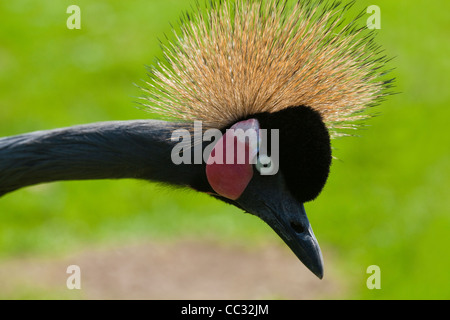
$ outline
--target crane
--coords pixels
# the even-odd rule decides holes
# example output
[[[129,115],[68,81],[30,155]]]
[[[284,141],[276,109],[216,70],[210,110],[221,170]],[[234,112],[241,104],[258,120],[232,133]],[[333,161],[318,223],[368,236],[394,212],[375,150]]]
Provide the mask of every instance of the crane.
[[[321,192],[328,178],[332,161],[331,140],[358,126],[358,120],[369,118],[367,109],[378,104],[388,95],[393,79],[385,79],[387,58],[374,40],[374,30],[356,26],[362,15],[349,22],[344,19],[353,2],[344,5],[336,2],[303,0],[291,5],[286,1],[267,0],[263,2],[248,0],[210,2],[206,11],[201,10],[185,17],[173,41],[163,47],[164,60],[149,68],[149,80],[140,86],[144,93],[139,102],[151,111],[161,114],[167,120],[144,120],[101,122],[58,129],[32,132],[0,139],[0,196],[27,186],[63,180],[113,179],[129,178],[154,181],[190,188],[208,194],[261,218],[279,235],[306,267],[321,279],[323,275],[323,257],[304,208],[304,203],[314,200]],[[201,139],[189,139],[180,146],[180,140],[175,133],[195,133],[198,123],[202,124]],[[239,161],[238,150],[244,150],[244,157]],[[200,150],[200,158],[189,150]],[[214,129],[208,140],[202,138]]]

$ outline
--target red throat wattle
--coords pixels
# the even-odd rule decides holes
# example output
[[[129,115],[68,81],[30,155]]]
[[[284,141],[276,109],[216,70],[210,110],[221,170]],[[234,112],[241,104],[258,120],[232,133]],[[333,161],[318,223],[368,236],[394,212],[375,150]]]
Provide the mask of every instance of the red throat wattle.
[[[206,173],[209,184],[217,194],[232,200],[238,199],[242,194],[253,177],[253,168],[250,160],[257,156],[259,133],[259,123],[255,118],[238,122],[229,129],[225,133],[215,146],[210,155],[206,167]],[[245,139],[246,136],[250,136],[252,134],[255,139]],[[237,134],[239,129],[243,130],[243,135]]]

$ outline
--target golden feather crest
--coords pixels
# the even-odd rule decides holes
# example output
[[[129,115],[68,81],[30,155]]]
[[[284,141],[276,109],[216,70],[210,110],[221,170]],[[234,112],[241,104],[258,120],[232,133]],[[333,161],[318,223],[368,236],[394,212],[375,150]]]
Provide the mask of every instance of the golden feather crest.
[[[307,105],[320,112],[333,138],[344,134],[338,130],[353,127],[352,121],[367,118],[363,111],[376,104],[385,96],[392,80],[383,80],[386,58],[374,41],[374,32],[365,26],[355,27],[362,14],[346,24],[345,14],[353,3],[342,5],[335,2],[303,0],[291,5],[286,1],[268,0],[264,1],[237,0],[212,3],[206,11],[201,10],[181,23],[181,31],[175,34],[177,39],[163,48],[165,60],[150,68],[150,80],[146,82],[144,103],[150,110],[168,118],[188,121],[199,120],[207,127],[222,128],[238,120],[259,112],[275,112],[291,106]]]

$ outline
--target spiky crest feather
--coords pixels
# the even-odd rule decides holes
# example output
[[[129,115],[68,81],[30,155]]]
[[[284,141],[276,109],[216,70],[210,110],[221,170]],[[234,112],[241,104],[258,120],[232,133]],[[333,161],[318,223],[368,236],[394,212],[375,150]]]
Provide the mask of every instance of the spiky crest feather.
[[[175,34],[177,40],[162,48],[167,61],[151,68],[150,80],[144,89],[147,93],[144,103],[152,111],[173,119],[190,121],[197,120],[203,121],[204,127],[222,128],[250,115],[263,112],[276,112],[292,106],[305,105],[319,111],[333,138],[344,133],[338,130],[356,126],[350,122],[368,117],[367,113],[361,114],[365,109],[376,104],[385,96],[392,80],[382,80],[384,66],[388,59],[381,55],[380,47],[374,43],[374,32],[366,27],[357,27],[356,24],[364,12],[349,23],[345,23],[344,15],[354,3],[343,5],[339,2],[301,0],[291,6],[285,1],[268,0],[264,1],[238,0],[212,2],[206,12],[199,11],[182,22],[180,32]]]

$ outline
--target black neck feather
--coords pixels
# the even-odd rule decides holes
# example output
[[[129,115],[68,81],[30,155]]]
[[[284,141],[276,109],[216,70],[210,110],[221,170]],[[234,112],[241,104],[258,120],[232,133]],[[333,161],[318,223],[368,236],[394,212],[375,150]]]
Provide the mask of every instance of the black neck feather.
[[[201,165],[175,165],[171,160],[171,151],[175,143],[170,138],[176,124],[160,121],[145,120],[141,121],[124,121],[99,123],[45,131],[34,132],[0,139],[0,195],[10,192],[23,187],[48,182],[66,180],[111,179],[129,178],[150,180],[183,186],[190,186],[196,183],[204,173]]]

